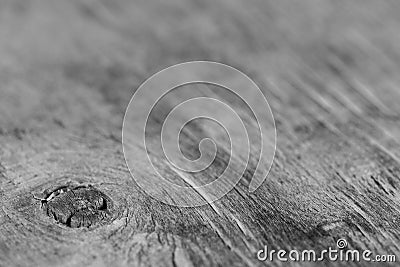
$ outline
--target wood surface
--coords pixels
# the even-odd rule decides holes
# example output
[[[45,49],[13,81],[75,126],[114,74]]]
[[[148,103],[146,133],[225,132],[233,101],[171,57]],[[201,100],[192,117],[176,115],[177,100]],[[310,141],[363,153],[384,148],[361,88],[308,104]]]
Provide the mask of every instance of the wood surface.
[[[339,238],[346,238],[350,249],[370,249],[375,254],[393,254],[400,257],[400,38],[400,1],[359,1],[171,0],[167,1],[155,0],[87,0],[1,0],[0,8],[0,266],[261,266],[266,264],[257,260],[256,252],[267,244],[272,248],[321,250],[334,245]],[[261,187],[253,193],[248,192],[246,179],[223,198],[209,205],[193,208],[180,208],[163,204],[148,196],[133,180],[125,163],[121,142],[121,129],[124,112],[135,89],[148,77],[170,65],[191,60],[211,60],[229,64],[247,73],[261,87],[269,102],[277,125],[277,150],[270,174]],[[90,227],[71,228],[46,215],[40,198],[47,197],[46,193],[68,184],[91,185],[109,197],[112,202],[112,220]],[[269,266],[320,266],[322,263],[284,263],[275,260]],[[366,263],[324,262],[326,266],[364,266]]]

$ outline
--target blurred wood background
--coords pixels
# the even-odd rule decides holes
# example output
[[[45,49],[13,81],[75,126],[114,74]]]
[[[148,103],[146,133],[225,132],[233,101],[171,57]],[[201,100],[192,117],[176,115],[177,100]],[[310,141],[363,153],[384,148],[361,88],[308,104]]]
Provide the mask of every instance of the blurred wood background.
[[[92,0],[1,0],[0,8],[0,266],[262,266],[255,254],[266,245],[275,249],[323,249],[336,246],[336,239],[345,238],[352,249],[370,249],[375,254],[400,254],[400,75],[400,1],[347,1],[185,0]],[[211,60],[226,63],[243,70],[261,87],[268,99],[276,120],[278,139],[276,157],[268,178],[254,194],[248,194],[246,185],[241,183],[225,197],[210,205],[197,208],[177,208],[160,203],[145,194],[133,181],[125,164],[121,143],[121,129],[124,111],[135,89],[149,76],[170,65],[191,60]],[[45,215],[38,200],[32,197],[69,182],[91,184],[112,198],[116,211],[111,222],[91,228],[70,228]],[[326,265],[361,266],[365,263],[325,262]],[[275,260],[270,266],[288,265]]]

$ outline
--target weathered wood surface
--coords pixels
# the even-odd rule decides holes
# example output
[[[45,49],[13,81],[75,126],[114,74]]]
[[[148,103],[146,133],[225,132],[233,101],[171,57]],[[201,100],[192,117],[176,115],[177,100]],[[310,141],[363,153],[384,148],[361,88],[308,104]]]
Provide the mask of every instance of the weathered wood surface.
[[[99,1],[2,0],[0,7],[0,266],[246,266],[261,265],[255,254],[265,244],[274,248],[321,249],[334,246],[338,238],[346,238],[351,248],[372,250],[374,254],[399,254],[400,248],[400,88],[399,72],[400,66],[400,1],[179,1]],[[124,111],[135,88],[152,74],[174,63],[202,59],[224,62],[243,70],[258,83],[267,96],[276,119],[278,138],[276,157],[267,181],[253,194],[248,194],[245,181],[218,202],[198,208],[179,208],[161,204],[144,193],[131,178],[123,157],[121,142],[121,128]],[[68,182],[93,185],[112,199],[114,212],[112,222],[90,228],[70,228],[45,215],[37,197]],[[327,263],[334,265],[358,265],[354,263]],[[284,265],[278,261],[270,265]]]

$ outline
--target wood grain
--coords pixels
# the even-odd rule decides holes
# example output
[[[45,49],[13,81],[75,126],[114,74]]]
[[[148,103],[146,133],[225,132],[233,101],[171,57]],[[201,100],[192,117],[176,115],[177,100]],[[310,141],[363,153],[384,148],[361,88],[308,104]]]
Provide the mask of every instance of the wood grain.
[[[346,238],[350,248],[371,250],[375,254],[400,254],[400,126],[399,54],[400,1],[268,1],[254,0],[186,1],[180,0],[96,1],[2,0],[0,7],[0,266],[262,266],[255,255],[265,244],[273,248],[321,250],[335,245],[338,238]],[[121,143],[121,128],[124,111],[135,89],[152,74],[170,65],[191,60],[210,60],[224,62],[244,71],[257,82],[267,97],[276,120],[278,140],[275,160],[267,180],[254,194],[248,193],[246,178],[225,197],[209,205],[196,208],[179,208],[163,204],[146,195],[133,181],[125,164]],[[40,201],[35,198],[70,182],[94,186],[113,200],[115,211],[112,222],[89,228],[71,228],[58,223],[43,212]],[[325,262],[327,266],[363,266],[363,263]],[[271,266],[287,265],[276,260]],[[288,263],[297,267],[301,263]],[[312,266],[319,263],[303,263]]]

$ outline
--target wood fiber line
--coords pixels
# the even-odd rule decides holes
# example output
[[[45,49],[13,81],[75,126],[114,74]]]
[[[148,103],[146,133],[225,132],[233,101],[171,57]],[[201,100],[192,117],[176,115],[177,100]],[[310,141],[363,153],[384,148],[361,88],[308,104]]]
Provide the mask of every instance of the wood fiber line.
[[[255,254],[266,245],[272,248],[321,250],[334,245],[339,238],[345,238],[352,249],[370,249],[375,254],[394,254],[400,257],[400,150],[400,93],[399,89],[400,45],[398,34],[400,5],[399,1],[279,1],[243,0],[197,1],[193,0],[149,1],[97,1],[3,0],[0,6],[0,266],[263,266]],[[163,204],[148,196],[132,179],[125,163],[121,142],[121,128],[124,111],[135,89],[151,75],[169,65],[186,61],[206,59],[231,64],[253,78],[266,95],[275,117],[278,135],[276,156],[268,178],[254,194],[248,193],[250,169],[235,188],[219,201],[197,208],[179,208]],[[40,200],[66,185],[91,186],[108,197],[113,209],[105,222],[99,222],[100,216],[75,228],[68,224],[69,208],[74,207],[72,193],[64,192],[46,202],[50,214],[59,213],[53,206],[59,199],[67,203],[67,217],[56,220],[47,215]],[[208,132],[203,125],[193,124],[180,140],[186,154],[194,157],[198,155],[197,140]],[[209,182],[227,162],[226,153],[220,153],[216,165],[201,176],[187,175],[187,182]],[[160,159],[159,164],[165,176],[180,182],[185,182]],[[362,262],[323,262],[328,266],[364,266]],[[160,115],[156,114],[153,127],[161,126]],[[270,266],[299,265],[274,261]],[[148,171],[140,165],[139,170],[145,178]],[[170,101],[180,101],[184,96],[177,96]]]

